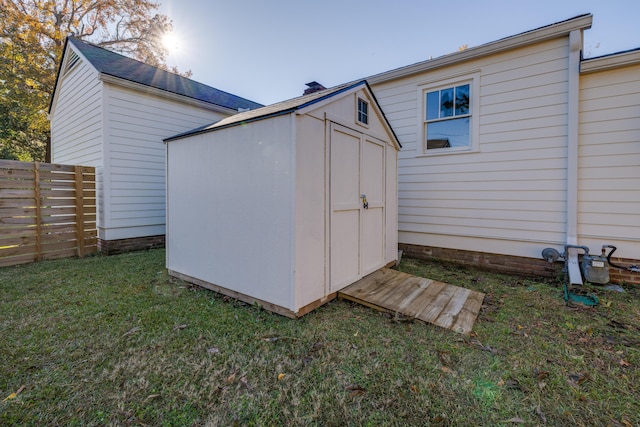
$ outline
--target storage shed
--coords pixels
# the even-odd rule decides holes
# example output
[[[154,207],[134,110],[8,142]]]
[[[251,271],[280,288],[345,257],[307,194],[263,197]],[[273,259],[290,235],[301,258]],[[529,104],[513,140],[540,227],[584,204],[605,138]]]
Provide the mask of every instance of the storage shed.
[[[164,138],[234,115],[240,110],[255,109],[262,105],[77,39],[70,37],[66,41],[49,110],[52,160],[56,163],[92,166],[96,167],[98,248],[106,254],[162,246],[165,240],[165,151]]]
[[[167,150],[167,267],[171,275],[290,317],[299,317],[335,297],[337,291],[397,259],[397,154],[400,147],[366,80],[340,86],[226,118],[214,124],[166,139]]]

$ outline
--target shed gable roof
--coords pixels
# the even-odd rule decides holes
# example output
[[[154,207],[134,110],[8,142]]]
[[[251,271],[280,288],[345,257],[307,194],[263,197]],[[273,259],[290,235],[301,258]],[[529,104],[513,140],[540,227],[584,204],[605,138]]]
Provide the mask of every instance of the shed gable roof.
[[[161,69],[92,44],[77,39],[73,37],[68,37],[65,47],[65,52],[68,48],[68,44],[73,45],[99,73],[147,86],[237,111],[241,109],[253,109],[262,107],[263,105],[217,89],[182,76]],[[60,70],[58,77],[60,80]]]
[[[254,110],[243,112],[230,116],[212,124],[208,125],[165,139],[165,142],[203,133],[210,132],[230,127],[291,113],[296,112],[324,101],[343,93],[359,87],[365,87],[368,91],[375,103],[377,108],[382,112],[382,110],[369,85],[365,79],[360,81],[347,83],[299,97],[273,104]],[[382,115],[386,126],[389,130],[398,146],[401,146],[391,126],[383,113]]]

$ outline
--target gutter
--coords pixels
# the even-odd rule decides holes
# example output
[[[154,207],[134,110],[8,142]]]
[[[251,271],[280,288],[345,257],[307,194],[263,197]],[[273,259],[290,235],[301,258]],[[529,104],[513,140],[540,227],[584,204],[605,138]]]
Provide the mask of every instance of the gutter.
[[[582,60],[580,70],[581,74],[585,74],[595,72],[602,71],[640,64],[640,48],[620,52]]]
[[[512,49],[567,35],[572,32],[591,28],[593,18],[593,14],[583,14],[570,19],[549,25],[478,46],[470,48],[460,52],[456,52],[418,63],[375,75],[366,78],[370,85],[374,85],[415,74],[439,68]]]

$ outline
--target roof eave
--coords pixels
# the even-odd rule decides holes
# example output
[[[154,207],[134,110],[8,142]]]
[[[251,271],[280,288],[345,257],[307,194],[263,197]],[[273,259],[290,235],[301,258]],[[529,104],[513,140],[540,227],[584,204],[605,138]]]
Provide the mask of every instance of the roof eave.
[[[566,35],[575,30],[583,30],[591,28],[593,18],[593,14],[584,14],[571,19],[508,37],[482,45],[414,64],[378,74],[367,78],[368,82],[373,85],[401,78],[426,71],[466,61],[548,40]]]
[[[166,143],[198,135],[200,135],[242,125],[275,117],[294,113],[296,111],[295,107],[290,109],[284,110],[260,116],[254,117],[249,119],[214,127],[211,127],[214,125],[208,125],[203,128],[199,128],[176,135],[164,139],[163,142]]]
[[[640,64],[640,48],[629,51],[621,52],[603,56],[581,60],[580,71],[581,74],[586,74],[594,72],[609,70],[627,66]]]
[[[173,136],[164,140],[164,143],[192,136],[216,131],[253,122],[254,122],[292,113],[298,112],[303,109],[307,109],[313,105],[315,109],[323,102],[338,94],[342,93],[365,83],[363,80],[347,86],[338,90],[330,91],[325,95],[297,105],[279,110],[248,118],[217,126],[215,124],[202,128],[197,129]]]
[[[367,80],[360,80],[328,95],[324,97],[314,100],[299,107],[296,112],[298,114],[304,114],[313,109],[319,108],[323,105],[332,101],[330,98],[336,95],[352,92],[355,92],[361,89],[365,89],[375,104],[377,109],[380,111],[382,120],[382,125],[392,138],[398,149],[403,148],[391,125]]]
[[[159,96],[195,106],[224,114],[231,115],[235,114],[239,111],[221,105],[207,102],[173,92],[140,83],[105,73],[100,73],[99,78],[101,81],[121,86],[127,88]]]
[[[57,93],[58,85],[60,80],[62,68],[65,61],[64,60],[67,52],[67,48],[69,43],[69,37],[66,37],[61,56],[59,63],[53,90],[51,94],[49,105],[47,112],[47,117],[49,121],[51,115],[55,99],[57,98]]]
[[[355,83],[346,85],[346,86],[338,90],[333,91],[324,96],[312,100],[297,107],[296,110],[298,114],[304,114],[311,109],[318,108],[324,104],[333,101],[330,99],[337,95],[342,94],[346,92],[358,90],[360,86],[366,85],[366,80],[360,80]]]

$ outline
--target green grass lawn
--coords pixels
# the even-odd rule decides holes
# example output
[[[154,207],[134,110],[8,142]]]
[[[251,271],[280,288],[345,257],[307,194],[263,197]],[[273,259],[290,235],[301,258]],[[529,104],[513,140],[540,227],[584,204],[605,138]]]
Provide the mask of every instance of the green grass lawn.
[[[626,294],[597,290],[602,305],[592,308],[566,308],[558,283],[496,274],[410,259],[403,260],[400,270],[484,292],[486,301],[470,338],[424,323],[406,321],[343,301],[334,301],[295,321],[190,286],[166,275],[163,249],[108,257],[60,260],[0,269],[0,425],[186,425],[357,425],[419,425],[452,426],[506,425],[593,426],[640,426],[640,290],[628,287]]]

